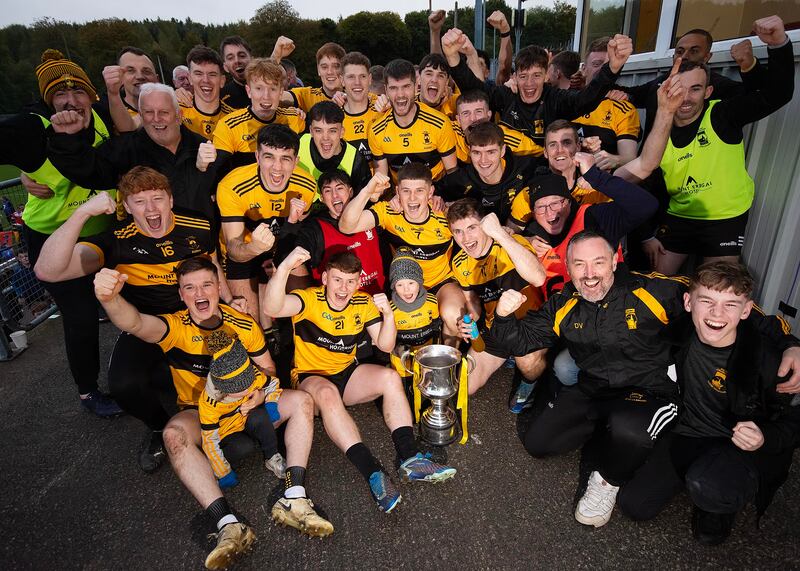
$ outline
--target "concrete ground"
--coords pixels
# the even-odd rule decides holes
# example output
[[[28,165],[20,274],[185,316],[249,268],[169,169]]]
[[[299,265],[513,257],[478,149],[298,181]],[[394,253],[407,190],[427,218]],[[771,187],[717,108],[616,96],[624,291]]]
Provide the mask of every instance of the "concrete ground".
[[[470,404],[472,437],[467,445],[448,447],[449,462],[459,470],[455,479],[439,485],[402,484],[403,503],[390,515],[378,512],[360,475],[326,437],[318,420],[307,483],[308,494],[336,528],[332,537],[314,540],[272,523],[269,509],[282,488],[255,456],[238,469],[240,485],[226,495],[234,509],[254,527],[259,539],[253,552],[236,567],[242,569],[284,568],[295,569],[412,569],[442,567],[470,569],[703,569],[800,569],[800,479],[797,459],[788,482],[780,491],[757,529],[752,507],[739,517],[730,540],[720,547],[701,547],[692,539],[689,522],[690,504],[682,495],[653,522],[635,523],[616,512],[607,526],[597,530],[577,524],[571,511],[577,480],[577,454],[545,461],[531,459],[516,438],[515,419],[505,406],[511,374],[502,369]],[[16,360],[0,364],[0,416],[4,421],[0,474],[0,566],[4,569],[200,569],[212,542],[205,536],[213,530],[201,510],[166,465],[152,476],[140,472],[135,460],[145,429],[130,416],[106,421],[82,412],[66,363],[59,319],[51,320],[29,334],[31,347]],[[367,443],[386,466],[392,466],[394,450],[375,406],[365,405],[352,410]],[[103,363],[117,334],[112,324],[101,325]]]

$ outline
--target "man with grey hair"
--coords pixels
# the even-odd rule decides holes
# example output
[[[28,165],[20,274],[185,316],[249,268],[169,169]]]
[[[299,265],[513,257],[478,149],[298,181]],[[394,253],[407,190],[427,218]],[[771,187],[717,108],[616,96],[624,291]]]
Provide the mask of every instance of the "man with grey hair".
[[[179,65],[174,68],[172,73],[173,85],[175,89],[183,88],[190,92],[193,92],[193,87],[190,80],[188,67],[185,65]]]
[[[592,470],[585,493],[576,507],[575,518],[581,523],[599,528],[610,520],[619,488],[630,480],[649,455],[658,437],[671,426],[677,415],[678,392],[670,347],[662,336],[664,326],[683,314],[683,294],[689,285],[686,278],[631,273],[619,265],[615,249],[604,236],[590,230],[582,230],[570,239],[567,251],[567,268],[571,280],[536,312],[530,312],[519,322],[513,313],[527,298],[515,290],[504,291],[496,306],[493,333],[517,355],[563,342],[580,369],[578,384],[547,392],[534,404],[534,416],[523,437],[524,446],[532,456],[539,458],[560,454],[579,448],[588,442],[584,451]],[[783,353],[782,369],[792,369],[798,377],[798,340],[785,332],[782,320],[753,313],[755,324]]]
[[[139,129],[110,139],[96,148],[90,146],[94,133],[84,129],[79,116],[73,111],[62,111],[52,116],[52,132],[49,137],[48,155],[54,165],[71,180],[87,188],[100,189],[115,188],[120,177],[134,166],[148,166],[167,176],[171,184],[175,206],[201,213],[209,220],[215,219],[211,197],[214,187],[216,171],[213,165],[198,164],[198,152],[203,144],[208,145],[206,139],[182,126],[180,111],[173,87],[162,84],[148,83],[140,87],[139,105],[143,125]]]

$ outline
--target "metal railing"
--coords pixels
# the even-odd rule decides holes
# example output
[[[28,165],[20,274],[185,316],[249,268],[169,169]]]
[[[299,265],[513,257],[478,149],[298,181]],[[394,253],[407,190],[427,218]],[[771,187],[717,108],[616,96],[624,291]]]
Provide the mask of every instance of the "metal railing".
[[[0,201],[2,201],[2,212],[0,216],[0,361],[10,360],[20,353],[9,341],[10,334],[17,331],[30,331],[47,319],[57,311],[56,305],[34,273],[29,260],[22,230],[24,225],[22,214],[28,195],[19,177],[0,182]]]

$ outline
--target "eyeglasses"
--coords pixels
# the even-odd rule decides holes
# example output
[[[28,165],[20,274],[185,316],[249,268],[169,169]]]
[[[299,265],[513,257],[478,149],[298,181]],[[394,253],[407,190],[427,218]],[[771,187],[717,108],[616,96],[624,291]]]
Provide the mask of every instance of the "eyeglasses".
[[[555,202],[549,204],[537,206],[534,209],[537,214],[545,214],[549,209],[551,212],[555,212],[563,206],[567,199],[566,198],[562,198]]]

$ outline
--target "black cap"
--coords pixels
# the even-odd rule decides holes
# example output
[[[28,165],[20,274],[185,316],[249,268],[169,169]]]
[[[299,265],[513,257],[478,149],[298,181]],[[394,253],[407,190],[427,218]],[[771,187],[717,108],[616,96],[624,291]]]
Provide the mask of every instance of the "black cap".
[[[571,199],[572,196],[567,185],[567,181],[563,176],[554,174],[547,174],[532,178],[529,183],[531,204],[532,209],[536,201],[542,198],[550,196],[556,196]]]

